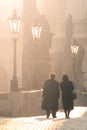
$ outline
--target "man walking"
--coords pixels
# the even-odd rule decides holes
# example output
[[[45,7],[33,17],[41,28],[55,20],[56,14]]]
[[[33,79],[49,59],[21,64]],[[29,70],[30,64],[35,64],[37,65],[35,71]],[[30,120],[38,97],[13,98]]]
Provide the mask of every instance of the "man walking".
[[[53,118],[56,118],[56,113],[58,110],[58,106],[59,92],[59,82],[55,80],[55,75],[56,74],[52,73],[51,72],[50,77],[49,79],[45,81],[43,89],[43,98],[42,105],[42,109],[45,109],[46,111],[47,118],[49,118],[51,111],[52,113]]]

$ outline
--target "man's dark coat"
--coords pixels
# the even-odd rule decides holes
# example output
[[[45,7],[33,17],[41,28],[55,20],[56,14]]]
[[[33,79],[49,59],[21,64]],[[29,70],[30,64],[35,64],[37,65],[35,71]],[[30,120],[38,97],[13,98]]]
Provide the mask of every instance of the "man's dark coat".
[[[47,79],[49,80],[46,80],[43,88],[43,100],[45,100],[41,102],[44,102],[44,108],[41,109],[52,110],[53,110],[57,111],[58,109],[58,105],[59,91],[59,82],[55,80],[51,79]]]

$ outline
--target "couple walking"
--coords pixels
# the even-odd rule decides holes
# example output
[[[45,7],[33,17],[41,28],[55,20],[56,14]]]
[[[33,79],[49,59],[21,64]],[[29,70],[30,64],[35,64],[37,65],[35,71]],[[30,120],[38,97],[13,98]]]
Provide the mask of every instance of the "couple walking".
[[[72,95],[72,90],[73,92],[74,88],[72,81],[70,81],[68,75],[65,74],[63,75],[61,83],[59,83],[59,82],[55,80],[55,75],[53,72],[51,75],[50,73],[50,77],[49,79],[45,81],[43,89],[43,95],[42,93],[43,98],[42,103],[42,109],[45,109],[46,111],[47,118],[49,118],[51,111],[52,113],[52,117],[55,118],[56,118],[56,112],[57,112],[59,108],[57,107],[59,107],[58,102],[60,95],[60,89],[62,93],[62,99],[63,107],[65,114],[65,118],[69,118],[70,112],[73,108],[74,107]]]

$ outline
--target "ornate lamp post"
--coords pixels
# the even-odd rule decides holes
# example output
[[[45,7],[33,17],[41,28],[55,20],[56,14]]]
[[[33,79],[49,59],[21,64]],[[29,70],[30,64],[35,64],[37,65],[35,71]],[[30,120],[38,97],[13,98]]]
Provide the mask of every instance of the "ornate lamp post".
[[[38,51],[39,48],[38,47],[39,43],[38,45],[41,34],[42,28],[38,22],[38,20],[35,20],[35,24],[33,25],[31,29],[32,31],[32,35],[34,42],[33,40],[34,44],[34,50],[33,54],[34,62],[34,69],[33,67],[34,75],[34,88],[36,86],[35,90],[36,89],[38,88],[39,90],[39,72],[40,74],[39,68],[39,64],[38,63],[40,59],[38,58],[40,57],[39,50]]]
[[[78,46],[76,41],[74,39],[74,43],[71,45],[71,49],[73,56],[73,67],[74,77],[74,81],[75,89],[77,89],[77,85],[76,74],[76,56],[78,53],[79,46]]]
[[[14,10],[12,17],[9,18],[10,31],[11,31],[13,43],[15,44],[13,44],[14,46],[13,62],[13,77],[11,81],[11,91],[18,91],[18,85],[17,72],[16,59],[16,50],[17,40],[17,36],[19,32],[20,27],[20,23],[21,21],[19,16],[17,16],[17,12],[15,11]]]

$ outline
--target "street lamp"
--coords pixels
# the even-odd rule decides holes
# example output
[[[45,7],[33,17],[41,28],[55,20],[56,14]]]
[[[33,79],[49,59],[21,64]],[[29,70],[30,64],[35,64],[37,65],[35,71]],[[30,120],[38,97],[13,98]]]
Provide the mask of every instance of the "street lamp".
[[[42,28],[38,22],[38,20],[35,20],[35,23],[32,27],[32,35],[35,40],[35,38],[39,39],[41,35]]]
[[[73,55],[73,66],[74,76],[74,80],[75,88],[77,88],[77,82],[76,77],[77,79],[76,74],[76,56],[78,53],[79,45],[78,47],[77,43],[75,39],[74,42],[71,46],[71,50]]]
[[[13,43],[15,44],[13,44],[14,46],[13,62],[13,77],[11,81],[11,91],[18,91],[18,85],[17,72],[17,68],[16,64],[17,66],[16,61],[16,52],[17,40],[17,36],[19,32],[21,19],[19,18],[21,17],[17,16],[17,13],[14,9],[12,17],[9,18],[10,31],[11,31]]]
[[[42,30],[42,28],[38,22],[37,18],[35,21],[35,25],[34,23],[32,27],[31,26],[32,35],[34,42],[33,42],[35,47],[33,48],[35,49],[33,54],[34,58],[34,69],[32,70],[36,71],[33,73],[35,73],[34,78],[34,85],[36,86],[37,85],[38,87],[38,72],[39,74],[38,69],[38,56],[40,56],[40,54],[38,52],[38,45],[39,41],[38,41],[40,38]]]

